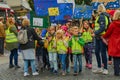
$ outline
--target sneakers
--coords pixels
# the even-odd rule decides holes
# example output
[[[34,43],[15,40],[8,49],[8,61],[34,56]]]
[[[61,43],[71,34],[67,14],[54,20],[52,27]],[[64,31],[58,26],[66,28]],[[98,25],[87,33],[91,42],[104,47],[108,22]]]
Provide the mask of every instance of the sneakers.
[[[78,74],[79,73],[74,72],[73,76],[77,76]]]
[[[9,65],[9,68],[13,68],[15,66],[13,65]]]
[[[65,76],[66,74],[66,72],[64,70],[62,73],[62,76]]]
[[[50,72],[54,72],[54,68],[50,68]]]
[[[15,69],[20,68],[21,68],[18,64],[16,67],[15,65]]]
[[[102,73],[105,75],[107,75],[108,74],[108,70],[106,69],[104,69]]]
[[[89,64],[88,67],[88,69],[92,69],[92,64]]]
[[[31,75],[30,74],[26,72],[24,73],[24,77]]]
[[[98,74],[103,72],[102,68],[98,68],[98,69],[91,71],[94,73]]]
[[[32,73],[33,76],[39,75],[39,73],[37,72]]]
[[[30,74],[26,72],[24,73],[24,77],[31,75]],[[32,75],[35,76],[40,74],[38,72],[34,72]]]
[[[57,74],[59,72],[56,70],[55,69],[54,74]]]
[[[109,74],[108,73],[108,70],[107,69],[103,69],[102,71],[102,68],[98,68],[98,69],[93,71],[93,73],[99,74],[100,73],[101,73],[105,75]]]
[[[89,67],[87,66],[90,64],[86,63],[85,67]]]

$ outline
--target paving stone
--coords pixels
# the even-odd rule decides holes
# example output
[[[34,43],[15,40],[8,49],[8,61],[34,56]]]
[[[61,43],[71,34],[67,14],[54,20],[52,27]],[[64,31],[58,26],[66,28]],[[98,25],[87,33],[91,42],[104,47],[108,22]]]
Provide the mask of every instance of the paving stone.
[[[60,72],[56,75],[51,73],[50,72],[46,70],[45,72],[40,72],[38,76],[34,76],[30,75],[31,76],[25,77],[23,75],[23,62],[22,57],[19,61],[19,63],[21,67],[20,69],[14,69],[16,68],[9,69],[8,67],[8,63],[0,64],[0,80],[120,80],[120,76],[118,77],[114,76],[113,73],[113,65],[109,66],[109,73],[108,75],[96,74],[92,73],[92,70],[90,70],[86,68],[85,67],[85,60],[83,55],[83,69],[82,73],[77,76],[73,76],[73,69],[71,69],[71,72],[65,76],[62,76]],[[96,67],[96,59],[94,55],[93,56],[93,69],[97,68]]]

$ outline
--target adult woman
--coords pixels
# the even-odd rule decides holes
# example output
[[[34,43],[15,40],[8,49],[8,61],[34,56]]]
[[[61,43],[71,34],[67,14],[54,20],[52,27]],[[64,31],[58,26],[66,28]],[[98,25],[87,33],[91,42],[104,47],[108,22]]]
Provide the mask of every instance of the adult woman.
[[[0,22],[0,56],[4,54],[4,45],[5,33],[4,26],[2,22]]]
[[[103,4],[101,4],[98,6],[98,10],[97,10],[99,15],[98,16],[96,19],[95,24],[95,31],[93,35],[94,37],[95,35],[95,53],[97,62],[97,66],[98,68],[92,72],[97,73],[101,73],[107,75],[108,73],[108,68],[107,59],[107,55],[106,51],[107,47],[103,41],[102,41],[101,37],[105,32],[107,25],[108,25],[106,19],[108,17],[108,13],[107,15],[106,10]],[[104,67],[102,69],[102,65],[101,65],[103,62]]]
[[[120,67],[119,69],[120,63],[120,10],[116,10],[118,11],[115,11],[115,13],[113,17],[113,21],[110,25],[107,31],[103,36],[103,38],[102,38],[105,43],[108,44],[108,52],[109,56],[112,56],[113,57],[114,67],[114,75],[119,76],[120,74]],[[108,39],[108,43],[107,41]]]
[[[20,44],[21,51],[23,56],[24,62],[24,76],[28,76],[29,75],[28,70],[28,63],[30,62],[32,70],[32,75],[38,75],[37,71],[36,73],[35,62],[35,40],[41,41],[40,40],[40,39],[34,29],[30,27],[30,21],[27,19],[23,19],[22,24],[22,28],[21,29],[27,30],[28,42],[25,44]]]
[[[17,29],[15,25],[15,21],[13,17],[9,17],[6,24],[7,24],[7,29],[5,30],[6,36],[6,41],[5,39],[6,45],[6,49],[10,51],[11,53],[10,52],[9,62],[10,60],[9,64],[9,68],[13,68],[15,65],[15,68],[20,68],[20,66],[18,66],[18,53],[17,49],[18,51],[18,46],[17,33]],[[14,59],[14,66],[13,63],[13,57]]]

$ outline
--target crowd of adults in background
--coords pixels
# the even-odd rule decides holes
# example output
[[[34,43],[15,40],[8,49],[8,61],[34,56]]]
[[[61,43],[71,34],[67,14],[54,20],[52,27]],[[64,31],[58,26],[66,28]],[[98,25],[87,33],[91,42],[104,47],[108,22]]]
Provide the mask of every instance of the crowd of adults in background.
[[[39,71],[45,72],[43,70],[48,69],[51,73],[58,74],[60,68],[62,71],[62,75],[64,76],[71,71],[70,69],[72,64],[73,66],[73,75],[76,76],[80,73],[82,72],[82,65],[83,65],[82,61],[83,53],[85,58],[86,63],[84,63],[85,67],[89,69],[92,69],[92,54],[95,49],[95,53],[97,65],[97,69],[92,71],[94,73],[100,73],[105,75],[109,74],[108,67],[108,63],[112,64],[113,61],[114,69],[114,75],[119,77],[120,73],[120,10],[112,10],[111,12],[107,13],[105,8],[103,4],[100,4],[97,11],[93,15],[92,19],[90,20],[81,19],[77,21],[73,20],[74,21],[68,21],[68,22],[64,24],[60,24],[53,26],[51,26],[46,29],[33,28],[30,26],[30,22],[29,19],[24,18],[22,21],[21,25],[16,25],[16,21],[15,21],[14,17],[8,17],[8,18],[5,24],[3,18],[0,18],[0,56],[4,56],[4,48],[10,51],[9,62],[9,68],[14,68],[15,66],[15,69],[20,68],[19,64],[18,63],[18,51],[21,51],[22,57],[23,55],[24,67],[24,76],[29,76],[29,70],[31,67],[32,75],[39,75]],[[19,43],[17,38],[20,30],[27,30],[27,34],[28,42],[24,44]],[[13,62],[14,59],[14,64]]]

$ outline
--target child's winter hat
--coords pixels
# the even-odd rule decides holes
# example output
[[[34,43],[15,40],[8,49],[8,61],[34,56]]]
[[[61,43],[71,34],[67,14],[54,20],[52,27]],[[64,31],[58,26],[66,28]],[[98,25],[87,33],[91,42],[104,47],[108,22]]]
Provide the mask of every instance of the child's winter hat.
[[[61,26],[61,29],[65,31],[69,30],[68,29],[68,27],[66,26]]]

